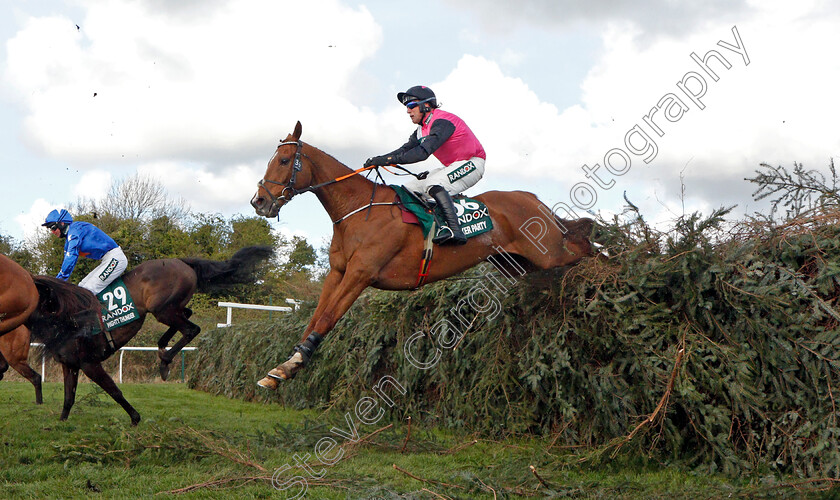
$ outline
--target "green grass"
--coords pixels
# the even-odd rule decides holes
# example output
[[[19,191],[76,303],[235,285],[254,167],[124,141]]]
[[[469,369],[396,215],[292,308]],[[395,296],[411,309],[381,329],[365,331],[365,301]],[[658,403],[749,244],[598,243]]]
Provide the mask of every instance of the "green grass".
[[[285,464],[294,465],[294,455],[309,455],[308,466],[323,477],[308,480],[307,498],[494,498],[523,498],[562,497],[605,498],[684,498],[765,497],[795,498],[838,495],[839,489],[831,491],[799,490],[783,483],[796,483],[793,479],[759,478],[736,480],[653,461],[626,457],[596,463],[579,461],[584,455],[549,446],[551,440],[523,439],[498,442],[426,427],[415,419],[409,440],[405,423],[386,428],[384,422],[369,426],[356,422],[362,443],[355,445],[328,432],[331,427],[347,428],[343,416],[312,411],[292,411],[275,404],[247,403],[190,390],[182,384],[123,384],[122,391],[144,418],[138,427],[129,427],[127,414],[93,384],[81,384],[68,422],[58,421],[64,391],[60,383],[46,383],[43,406],[34,406],[31,385],[23,382],[0,383],[0,493],[3,498],[126,498],[151,496],[197,498],[282,498],[298,490],[292,478],[307,475],[302,467],[293,467],[280,476],[279,483],[292,486],[282,493],[271,486],[270,475]],[[332,467],[325,467],[313,456],[317,441],[333,435],[344,458]],[[167,493],[193,486],[191,491],[181,494]],[[544,485],[529,468],[533,464]]]

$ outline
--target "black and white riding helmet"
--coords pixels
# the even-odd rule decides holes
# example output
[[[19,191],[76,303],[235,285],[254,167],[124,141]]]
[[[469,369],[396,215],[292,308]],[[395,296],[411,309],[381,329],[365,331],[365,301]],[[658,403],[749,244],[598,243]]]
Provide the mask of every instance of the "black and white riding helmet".
[[[419,101],[419,103],[428,103],[429,107],[434,108],[438,108],[436,97],[433,91],[429,88],[425,86],[413,86],[404,92],[400,92],[396,95],[401,104],[405,105],[413,101]]]

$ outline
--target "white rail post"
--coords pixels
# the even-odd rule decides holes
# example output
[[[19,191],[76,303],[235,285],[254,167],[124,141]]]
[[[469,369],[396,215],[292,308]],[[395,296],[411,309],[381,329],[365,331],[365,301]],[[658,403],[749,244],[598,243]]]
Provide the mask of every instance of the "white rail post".
[[[41,366],[41,381],[45,383],[45,367],[46,351],[44,343],[36,343],[30,342],[30,347],[42,347]]]
[[[119,383],[122,383],[123,363],[123,358],[126,350],[120,349],[119,371]]]

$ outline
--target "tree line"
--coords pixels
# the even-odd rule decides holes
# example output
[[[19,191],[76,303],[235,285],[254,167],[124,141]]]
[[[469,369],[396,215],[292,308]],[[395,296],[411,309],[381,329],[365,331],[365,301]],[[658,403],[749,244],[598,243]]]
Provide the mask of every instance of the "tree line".
[[[148,176],[136,175],[113,182],[107,195],[100,200],[79,200],[67,206],[75,220],[93,223],[109,235],[121,246],[129,261],[129,270],[142,262],[154,259],[192,257],[225,260],[242,247],[265,244],[276,249],[276,258],[261,271],[260,286],[238,286],[224,293],[225,297],[252,302],[267,301],[270,296],[280,297],[312,298],[316,295],[323,272],[317,250],[303,238],[296,236],[289,238],[272,229],[266,218],[240,215],[227,218],[217,213],[194,213],[183,200],[171,197],[159,181]],[[0,233],[0,253],[8,256],[34,274],[56,275],[61,268],[65,240],[54,237],[44,229],[25,241],[19,241]],[[77,282],[99,264],[97,260],[80,258],[69,281]]]

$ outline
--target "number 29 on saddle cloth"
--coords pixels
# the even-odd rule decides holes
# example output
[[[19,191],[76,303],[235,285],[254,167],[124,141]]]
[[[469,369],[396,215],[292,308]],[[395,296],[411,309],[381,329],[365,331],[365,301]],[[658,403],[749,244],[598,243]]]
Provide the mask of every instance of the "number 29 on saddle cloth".
[[[462,231],[469,238],[473,237],[491,230],[493,226],[488,209],[485,204],[477,200],[457,195],[453,199],[454,204]],[[400,207],[403,212],[403,222],[418,224],[422,227],[424,238],[427,237],[436,219],[444,221],[439,205],[435,207],[435,214],[430,213],[427,205],[402,186],[390,185],[397,193],[400,203]]]
[[[97,295],[98,300],[102,303],[102,321],[107,331],[109,331],[132,322],[140,318],[133,300],[122,278],[119,278]]]

